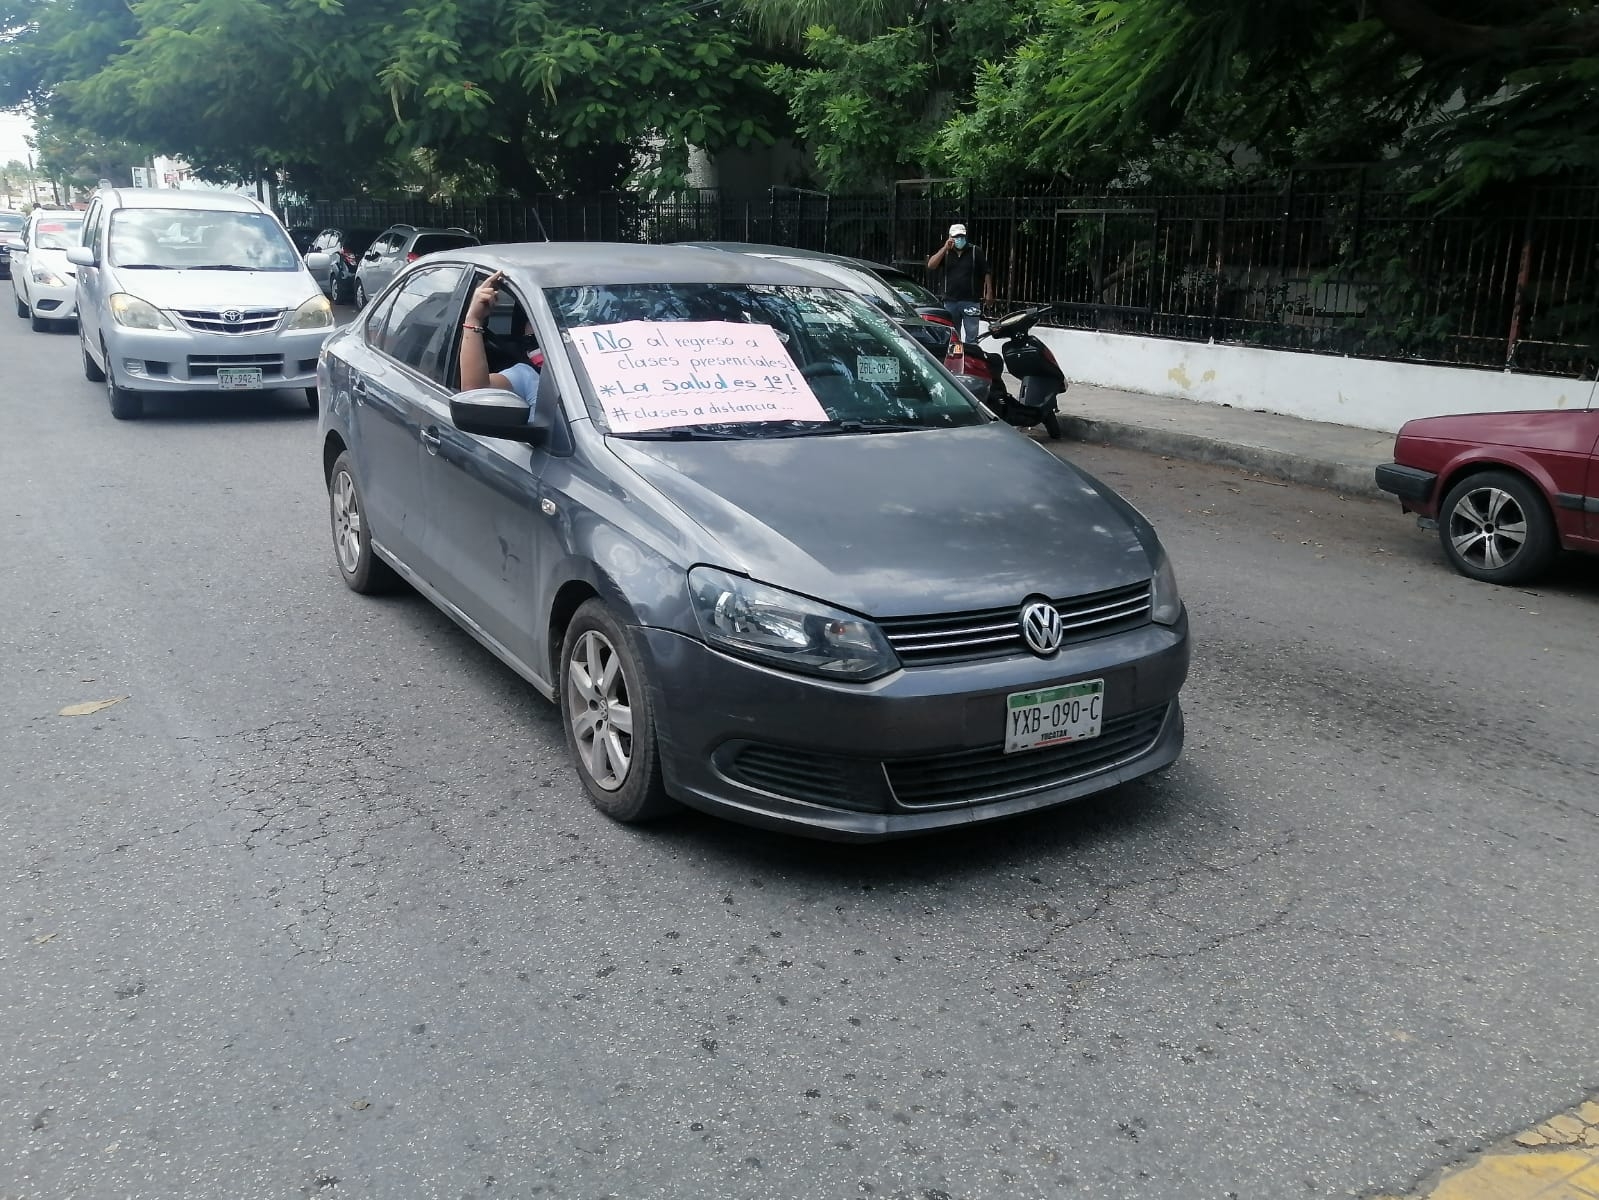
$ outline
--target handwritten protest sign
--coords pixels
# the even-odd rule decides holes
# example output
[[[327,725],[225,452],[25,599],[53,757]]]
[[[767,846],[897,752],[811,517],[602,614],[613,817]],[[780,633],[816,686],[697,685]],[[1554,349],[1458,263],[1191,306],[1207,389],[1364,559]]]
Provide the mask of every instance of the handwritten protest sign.
[[[584,363],[613,432],[632,432],[678,426],[784,420],[825,421],[829,419],[799,371],[774,328],[766,325],[729,322],[631,322],[571,328],[570,337]]]

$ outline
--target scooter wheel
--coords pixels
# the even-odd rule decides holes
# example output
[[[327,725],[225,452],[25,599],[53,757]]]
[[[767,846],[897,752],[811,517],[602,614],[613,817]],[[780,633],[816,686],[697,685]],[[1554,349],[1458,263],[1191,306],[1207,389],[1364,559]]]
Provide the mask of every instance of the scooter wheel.
[[[1052,411],[1043,413],[1042,422],[1051,440],[1061,440],[1063,435],[1058,415]]]

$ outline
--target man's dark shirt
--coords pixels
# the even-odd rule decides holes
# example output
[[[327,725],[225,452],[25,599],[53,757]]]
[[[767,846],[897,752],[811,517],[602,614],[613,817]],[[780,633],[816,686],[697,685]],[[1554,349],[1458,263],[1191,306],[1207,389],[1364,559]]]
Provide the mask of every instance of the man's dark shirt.
[[[941,268],[942,279],[941,298],[947,301],[976,301],[981,299],[983,281],[990,271],[983,250],[974,245],[969,245],[962,254],[952,249],[946,252]]]

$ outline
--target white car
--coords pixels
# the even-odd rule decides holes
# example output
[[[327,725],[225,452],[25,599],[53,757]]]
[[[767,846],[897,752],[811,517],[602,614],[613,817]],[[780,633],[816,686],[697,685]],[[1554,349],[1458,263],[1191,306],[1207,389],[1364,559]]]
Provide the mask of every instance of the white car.
[[[67,250],[80,242],[84,214],[78,211],[36,209],[29,216],[23,231],[22,243],[11,251],[11,276],[18,318],[30,318],[34,331],[43,331],[55,322],[76,320],[76,269],[66,259]]]

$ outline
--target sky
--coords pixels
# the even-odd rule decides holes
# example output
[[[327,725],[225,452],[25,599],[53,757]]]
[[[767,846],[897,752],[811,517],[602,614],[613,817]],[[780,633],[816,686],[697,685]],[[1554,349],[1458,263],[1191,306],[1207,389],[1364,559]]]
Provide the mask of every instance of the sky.
[[[29,151],[23,139],[25,135],[32,135],[32,126],[28,119],[22,115],[11,113],[0,113],[0,164],[13,160],[26,162]]]

